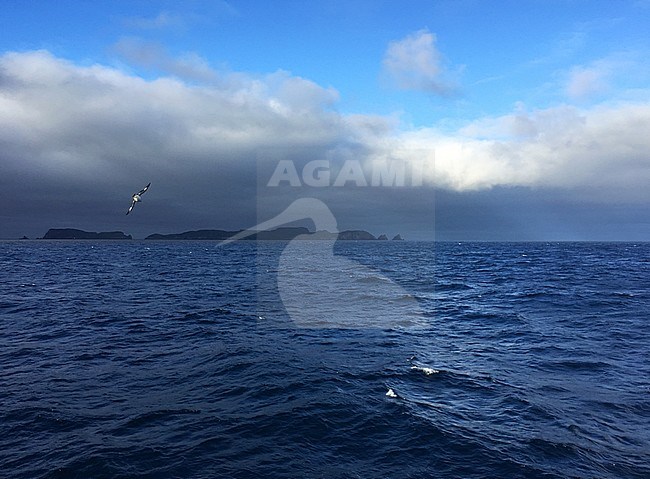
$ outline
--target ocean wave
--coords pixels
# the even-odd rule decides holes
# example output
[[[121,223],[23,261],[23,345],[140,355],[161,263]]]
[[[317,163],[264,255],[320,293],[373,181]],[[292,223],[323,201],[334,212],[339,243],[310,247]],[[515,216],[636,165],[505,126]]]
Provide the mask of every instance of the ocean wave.
[[[276,280],[282,247],[245,243],[219,248],[183,243],[129,244],[83,243],[1,242],[0,345],[0,467],[6,476],[22,479],[65,477],[384,477],[504,477],[617,479],[621,477],[648,477],[650,369],[644,355],[650,344],[646,320],[650,297],[644,289],[650,245],[544,244],[420,244],[412,242],[379,245],[348,243],[337,246],[339,253],[369,268],[339,281],[335,271],[322,276],[327,281],[312,284],[299,274],[290,285],[296,303],[284,302]],[[398,286],[398,294],[385,293],[384,273]],[[334,289],[332,302],[317,302],[320,292]],[[146,271],[137,282],[128,282],[133,271]],[[308,265],[293,265],[319,271],[318,258]],[[386,303],[393,322],[385,327]],[[532,263],[517,264],[523,252]],[[420,327],[399,327],[407,319]],[[293,321],[293,306],[304,323]]]
[[[423,373],[428,376],[436,374],[438,374],[442,371],[436,369],[414,365],[412,365],[410,370],[418,371]]]

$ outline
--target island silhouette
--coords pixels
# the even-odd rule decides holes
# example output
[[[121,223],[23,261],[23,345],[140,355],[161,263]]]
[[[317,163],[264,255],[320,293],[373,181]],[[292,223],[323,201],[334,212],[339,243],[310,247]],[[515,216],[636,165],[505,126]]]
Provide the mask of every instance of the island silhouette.
[[[241,237],[240,241],[281,240],[291,240],[299,236],[304,239],[311,240],[329,240],[334,239],[341,240],[362,241],[387,240],[387,236],[383,234],[378,237],[364,230],[348,230],[336,233],[323,230],[313,232],[304,227],[282,227],[271,230],[251,231],[249,236]],[[127,235],[121,231],[101,232],[92,232],[71,228],[50,228],[42,238],[49,240],[129,240],[133,239],[131,235]],[[247,230],[230,231],[215,229],[202,229],[179,233],[165,234],[155,233],[148,236],[144,240],[211,240],[224,241],[242,233]],[[399,233],[391,240],[396,241],[403,239]]]

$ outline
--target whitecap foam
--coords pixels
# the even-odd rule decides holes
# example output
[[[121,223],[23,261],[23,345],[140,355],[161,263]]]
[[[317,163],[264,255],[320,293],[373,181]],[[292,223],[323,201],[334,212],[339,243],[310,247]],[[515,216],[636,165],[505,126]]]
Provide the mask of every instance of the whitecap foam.
[[[392,387],[391,389],[390,387],[386,393],[386,396],[394,398],[396,398],[399,396],[393,391]]]
[[[410,367],[412,368],[410,369],[415,370],[423,372],[426,375],[430,375],[437,374],[441,371],[432,368],[424,367],[414,365]]]

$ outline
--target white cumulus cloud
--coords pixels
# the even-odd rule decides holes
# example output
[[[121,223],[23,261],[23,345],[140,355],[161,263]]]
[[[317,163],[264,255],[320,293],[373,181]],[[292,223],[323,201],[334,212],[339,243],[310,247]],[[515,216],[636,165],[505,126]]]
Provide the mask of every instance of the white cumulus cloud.
[[[256,164],[266,151],[285,152],[280,157],[303,155],[304,162],[317,158],[369,160],[393,157],[416,163],[426,184],[459,192],[510,186],[538,188],[592,189],[603,197],[621,194],[639,201],[647,201],[650,177],[650,102],[605,103],[587,108],[564,106],[528,111],[520,104],[510,114],[473,120],[452,132],[431,127],[400,131],[393,118],[369,115],[343,115],[335,110],[338,92],[283,71],[257,76],[240,73],[214,73],[215,81],[197,86],[169,76],[149,81],[104,65],[80,66],[43,51],[5,54],[0,57],[0,180],[4,194],[19,197],[25,190],[20,182],[30,179],[51,190],[83,187],[88,180],[128,185],[136,175],[146,176],[152,171],[171,177],[169,189],[193,189],[199,198],[201,182],[206,193],[215,191],[215,181],[225,188],[246,183],[242,170],[255,172]],[[229,167],[232,177],[222,174],[223,169]]]
[[[611,194],[622,195],[629,199],[648,201],[650,197],[647,186],[650,182],[650,116],[650,102],[638,103],[604,104],[587,109],[580,109],[569,106],[558,106],[528,113],[520,109],[506,116],[479,119],[452,133],[442,133],[430,127],[403,133],[401,137],[402,143],[417,151],[433,150],[435,167],[428,169],[427,180],[432,184],[457,191],[476,190],[501,186],[580,188],[593,188],[595,195],[611,199]]]
[[[455,87],[443,65],[442,57],[436,46],[436,35],[426,30],[421,30],[407,36],[403,39],[394,41],[389,44],[383,60],[383,66],[385,70],[399,88],[410,90],[419,90],[444,95],[451,93]]]

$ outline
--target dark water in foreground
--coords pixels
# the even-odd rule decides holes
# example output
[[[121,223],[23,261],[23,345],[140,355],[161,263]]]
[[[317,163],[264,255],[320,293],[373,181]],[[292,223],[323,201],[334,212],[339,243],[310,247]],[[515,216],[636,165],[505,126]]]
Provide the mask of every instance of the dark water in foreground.
[[[337,242],[335,265],[327,254],[312,255],[307,242],[287,254],[286,243],[237,243],[222,247],[210,242],[0,242],[0,477],[191,477],[325,477],[329,478],[426,477],[455,478],[511,477],[650,478],[650,244],[533,243],[509,244],[445,244],[398,242]],[[337,300],[322,300],[323,295],[340,292]]]

